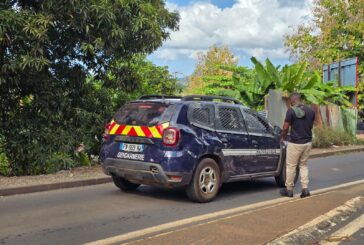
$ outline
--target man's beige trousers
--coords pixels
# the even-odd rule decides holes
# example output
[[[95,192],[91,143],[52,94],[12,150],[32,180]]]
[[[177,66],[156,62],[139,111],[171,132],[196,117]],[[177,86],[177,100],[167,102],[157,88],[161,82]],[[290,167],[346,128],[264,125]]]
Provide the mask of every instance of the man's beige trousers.
[[[294,184],[294,179],[296,175],[296,169],[298,165],[299,167],[301,179],[301,184],[302,188],[308,188],[309,179],[308,176],[308,168],[307,163],[310,153],[312,147],[312,143],[311,142],[304,144],[300,144],[288,143],[287,149],[286,168],[286,188],[289,190],[293,190]]]

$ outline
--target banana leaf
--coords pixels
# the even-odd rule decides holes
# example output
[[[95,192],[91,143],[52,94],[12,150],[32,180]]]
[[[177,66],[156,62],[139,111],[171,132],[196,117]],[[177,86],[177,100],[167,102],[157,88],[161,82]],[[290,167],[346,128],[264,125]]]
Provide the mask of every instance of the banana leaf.
[[[280,78],[278,69],[271,63],[269,59],[266,59],[266,67],[267,71],[270,75],[271,79],[275,84],[278,87],[280,87],[282,83]]]

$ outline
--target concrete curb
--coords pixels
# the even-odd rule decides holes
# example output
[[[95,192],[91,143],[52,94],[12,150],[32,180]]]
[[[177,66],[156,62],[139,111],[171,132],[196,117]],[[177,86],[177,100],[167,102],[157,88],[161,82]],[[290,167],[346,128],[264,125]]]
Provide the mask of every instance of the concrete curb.
[[[364,145],[363,147],[359,147],[351,149],[344,149],[335,151],[327,152],[317,153],[311,154],[309,158],[313,159],[314,158],[325,157],[334,155],[343,154],[358,152],[364,151]]]
[[[111,177],[103,177],[101,178],[87,179],[83,180],[79,180],[64,182],[47,184],[28,186],[16,187],[10,188],[0,189],[0,196],[5,196],[21,194],[25,194],[29,193],[46,191],[60,189],[78,187],[85,186],[102,184],[112,182],[112,181]]]
[[[112,181],[111,177],[104,177],[100,178],[96,178],[81,180],[70,181],[58,183],[45,184],[41,185],[28,186],[8,188],[0,189],[0,196],[7,196],[21,194],[25,194],[29,193],[46,191],[60,189],[77,187],[102,184],[107,183],[113,182]],[[325,157],[340,154],[346,154],[348,153],[364,151],[364,146],[352,149],[346,149],[328,152],[310,154],[310,158],[314,158]]]

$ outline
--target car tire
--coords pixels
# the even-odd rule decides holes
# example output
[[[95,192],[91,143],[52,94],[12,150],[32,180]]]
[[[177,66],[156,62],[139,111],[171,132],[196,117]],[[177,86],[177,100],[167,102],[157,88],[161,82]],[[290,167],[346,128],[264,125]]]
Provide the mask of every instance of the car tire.
[[[133,191],[137,189],[140,185],[141,184],[138,184],[132,183],[125,179],[121,177],[114,175],[112,175],[112,178],[115,185],[123,191],[129,192],[127,191]]]
[[[286,177],[286,161],[284,161],[284,163],[282,167],[281,166],[280,174],[277,176],[275,176],[275,180],[278,186],[281,187],[285,187]],[[296,175],[294,179],[294,184],[296,184],[299,176],[299,168],[297,165],[296,171]]]
[[[186,189],[186,193],[189,199],[195,202],[203,203],[212,201],[217,195],[219,191],[221,184],[221,179],[220,168],[214,160],[210,158],[206,158],[201,160],[194,172],[193,178],[189,184]]]

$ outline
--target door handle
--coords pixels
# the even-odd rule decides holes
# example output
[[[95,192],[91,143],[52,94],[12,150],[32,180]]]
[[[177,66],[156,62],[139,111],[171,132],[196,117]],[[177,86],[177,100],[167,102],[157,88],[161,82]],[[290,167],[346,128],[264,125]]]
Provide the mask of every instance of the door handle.
[[[221,138],[221,141],[224,143],[228,143],[228,139],[226,138]]]
[[[255,145],[259,146],[258,145],[258,141],[254,140],[252,140],[252,144]]]

